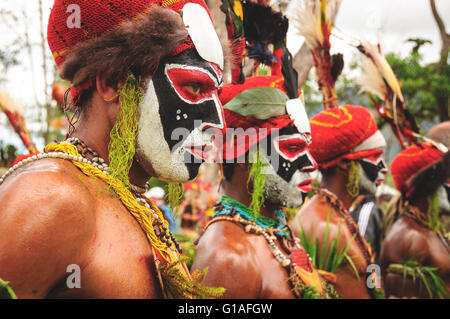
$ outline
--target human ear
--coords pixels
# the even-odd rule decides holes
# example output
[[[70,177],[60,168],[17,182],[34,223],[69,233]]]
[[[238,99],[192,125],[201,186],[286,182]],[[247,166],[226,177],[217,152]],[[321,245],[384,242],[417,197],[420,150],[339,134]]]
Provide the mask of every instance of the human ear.
[[[97,74],[96,77],[96,85],[97,91],[98,93],[105,102],[109,103],[113,103],[117,102],[118,98],[117,88],[108,85],[107,81],[107,77],[103,74]]]
[[[336,168],[337,166],[338,170],[343,171],[348,171],[349,167],[348,162],[345,160],[340,160],[336,165]]]

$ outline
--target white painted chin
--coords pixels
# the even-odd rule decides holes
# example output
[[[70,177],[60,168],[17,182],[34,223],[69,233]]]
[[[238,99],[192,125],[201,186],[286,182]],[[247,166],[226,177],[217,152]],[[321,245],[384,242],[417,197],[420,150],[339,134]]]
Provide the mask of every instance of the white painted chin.
[[[377,182],[374,182],[369,179],[361,165],[358,162],[357,164],[359,168],[360,175],[359,182],[359,192],[360,194],[369,195],[376,195],[377,185],[378,187]],[[382,175],[380,176],[381,173],[379,171],[377,181],[381,178],[385,178]]]
[[[140,106],[139,126],[136,144],[136,159],[145,170],[148,173],[159,179],[169,182],[187,182],[190,178],[188,169],[184,161],[184,148],[180,147],[172,153],[163,135],[163,128],[159,113],[159,105],[156,93],[152,82],[150,81],[148,89],[144,97],[144,101]]]
[[[444,187],[445,186],[440,186],[437,191],[438,200],[441,211],[442,212],[450,212],[450,204],[449,199],[447,195],[447,193]]]
[[[297,171],[292,177],[289,183],[287,182],[277,174],[271,166],[267,168],[270,173],[266,175],[264,192],[265,200],[276,206],[291,208],[295,208],[299,207],[303,204],[306,193],[297,187],[301,182],[306,180],[310,178],[309,173],[304,173]]]

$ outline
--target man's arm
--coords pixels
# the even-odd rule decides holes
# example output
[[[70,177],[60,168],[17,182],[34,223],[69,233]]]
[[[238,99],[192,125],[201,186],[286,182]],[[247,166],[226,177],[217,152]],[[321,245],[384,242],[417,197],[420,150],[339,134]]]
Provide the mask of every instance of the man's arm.
[[[66,266],[73,264],[81,265],[93,236],[95,219],[94,215],[95,205],[88,191],[81,182],[67,175],[54,171],[26,171],[19,175],[9,177],[0,188],[0,276],[3,280],[8,281],[19,298],[44,298],[54,286],[68,275]]]

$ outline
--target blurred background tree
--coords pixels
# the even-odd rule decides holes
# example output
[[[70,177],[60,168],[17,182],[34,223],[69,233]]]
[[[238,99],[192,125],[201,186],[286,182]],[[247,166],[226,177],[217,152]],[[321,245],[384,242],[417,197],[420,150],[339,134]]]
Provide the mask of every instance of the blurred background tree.
[[[418,38],[407,40],[415,43],[409,56],[405,58],[401,58],[398,54],[391,53],[386,56],[387,61],[391,66],[402,86],[401,88],[408,108],[416,118],[418,123],[422,123],[423,121],[427,121],[435,123],[449,120],[448,105],[448,92],[450,92],[450,67],[447,63],[441,66],[439,62],[430,64],[423,64],[420,52],[420,47],[431,42],[431,41]],[[438,67],[441,67],[438,73]]]

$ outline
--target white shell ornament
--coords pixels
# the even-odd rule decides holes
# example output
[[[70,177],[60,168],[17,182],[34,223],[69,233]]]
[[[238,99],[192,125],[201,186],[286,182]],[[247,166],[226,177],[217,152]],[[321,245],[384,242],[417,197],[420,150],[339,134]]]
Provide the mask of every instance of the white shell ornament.
[[[201,5],[193,3],[187,3],[182,10],[182,15],[183,21],[199,55],[205,60],[217,64],[222,71],[224,67],[224,58],[221,44],[208,13]]]
[[[289,115],[294,122],[294,124],[301,133],[309,133],[311,132],[309,120],[303,102],[298,98],[297,98],[286,101],[286,110]]]

